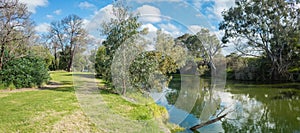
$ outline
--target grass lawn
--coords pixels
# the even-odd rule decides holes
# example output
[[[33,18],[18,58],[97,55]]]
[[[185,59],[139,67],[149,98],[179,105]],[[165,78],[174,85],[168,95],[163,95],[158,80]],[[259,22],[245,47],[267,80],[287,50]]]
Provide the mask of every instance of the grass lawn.
[[[21,89],[10,91],[4,90],[0,91],[0,132],[82,132],[162,132],[169,132],[169,129],[178,129],[174,125],[162,123],[168,117],[165,108],[159,106],[153,103],[153,102],[145,105],[135,104],[125,100],[121,96],[107,92],[109,91],[104,90],[99,91],[97,88],[91,96],[78,94],[78,90],[86,90],[89,88],[83,85],[96,81],[94,79],[86,77],[93,77],[93,75],[89,73],[71,73],[60,71],[55,72],[50,72],[52,80],[51,80],[50,84],[41,89]],[[72,74],[81,79],[75,80],[76,92],[74,89],[73,79]],[[101,80],[97,79],[98,85]]]
[[[62,72],[51,72],[52,80],[58,83],[56,86],[42,89],[29,89],[10,91],[0,91],[0,132],[97,132],[95,125],[90,122],[84,114],[81,109],[76,98],[72,84],[72,77],[70,73]]]

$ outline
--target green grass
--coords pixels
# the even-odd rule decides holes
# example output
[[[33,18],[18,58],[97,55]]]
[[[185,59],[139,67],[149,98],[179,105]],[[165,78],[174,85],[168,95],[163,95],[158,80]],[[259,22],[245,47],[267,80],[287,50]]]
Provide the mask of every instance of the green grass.
[[[104,90],[102,91],[101,92],[101,97],[102,95],[104,102],[105,100],[107,104],[110,109],[115,113],[128,118],[132,120],[149,120],[157,118],[162,118],[160,119],[165,120],[168,118],[168,114],[166,109],[163,107],[159,106],[152,102],[149,102],[149,104],[143,104],[145,105],[140,104],[136,104],[128,101],[121,97],[121,96],[114,94],[112,94]]]
[[[51,83],[53,86],[40,89],[35,89],[25,90],[19,89],[12,91],[0,91],[0,132],[128,132],[132,131],[137,132],[165,132],[169,129],[174,130],[179,129],[178,126],[166,123],[168,116],[167,110],[163,107],[157,105],[150,99],[145,98],[141,95],[131,94],[131,96],[147,104],[137,104],[128,101],[119,95],[113,94],[105,90],[101,90],[98,95],[102,101],[96,109],[91,108],[92,110],[97,112],[100,121],[92,121],[96,123],[91,123],[92,117],[91,115],[88,119],[89,114],[84,114],[83,111],[89,111],[81,108],[76,96],[73,83],[73,76],[80,77],[80,80],[76,80],[76,85],[84,85],[85,82],[94,82],[93,78],[85,78],[93,75],[90,73],[72,73],[61,71],[57,71],[53,72],[50,72],[51,78]],[[105,88],[101,79],[96,79],[100,84],[101,88]]]
[[[96,131],[95,126],[89,122],[89,121],[82,112],[75,95],[74,90],[72,84],[72,76],[68,75],[71,73],[61,72],[50,72],[53,81],[60,83],[59,87],[51,88],[45,88],[41,90],[36,89],[25,91],[20,90],[9,92],[11,91],[4,91],[0,92],[0,132],[51,132],[49,131],[60,132],[70,129],[70,132],[75,131],[81,130],[81,128],[86,128],[85,132],[86,131]],[[79,126],[75,124],[82,124]]]

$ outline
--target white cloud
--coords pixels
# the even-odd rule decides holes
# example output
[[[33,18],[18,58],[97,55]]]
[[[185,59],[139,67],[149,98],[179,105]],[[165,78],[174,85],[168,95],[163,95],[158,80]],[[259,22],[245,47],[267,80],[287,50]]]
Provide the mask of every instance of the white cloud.
[[[193,33],[194,34],[195,34],[200,31],[203,27],[202,27],[198,25],[192,25],[188,27],[189,31]]]
[[[53,19],[54,18],[53,15],[48,15],[50,14],[46,15],[46,18],[49,19]]]
[[[49,28],[50,28],[50,24],[46,23],[41,23],[43,24],[39,24],[39,25],[35,27],[35,31],[38,32],[43,33],[44,32],[48,32]]]
[[[201,7],[202,4],[201,1],[197,0],[194,0],[193,3],[193,5],[197,8]]]
[[[220,19],[222,18],[222,13],[223,11],[228,9],[234,5],[235,3],[235,1],[233,0],[215,0],[215,5],[213,7],[213,11],[217,18]]]
[[[166,24],[159,24],[159,27],[162,29],[169,31],[179,31],[179,29],[174,25],[170,23]]]
[[[83,19],[83,27],[87,28],[90,23],[90,21],[91,20]]]
[[[132,1],[139,3],[147,3],[160,2],[181,2],[184,0],[128,0],[129,2]]]
[[[79,8],[84,9],[95,9],[96,7],[96,6],[86,1],[84,2],[80,2],[78,6]]]
[[[154,23],[162,21],[161,20],[161,13],[159,9],[155,7],[147,5],[144,5],[136,9],[136,12],[140,14],[140,21],[145,22],[150,22]]]
[[[153,41],[154,40],[156,40],[156,33],[158,29],[158,28],[153,25],[153,24],[148,23],[143,25],[142,24],[141,29],[148,28],[148,34],[144,36],[144,40],[145,39],[151,43],[147,46],[146,50],[147,48],[148,52],[149,50],[153,50],[153,44],[154,46]]]
[[[33,13],[36,13],[36,8],[39,7],[47,6],[48,2],[48,0],[19,0],[20,2],[26,4],[28,6],[28,10]]]
[[[179,28],[178,28],[174,25],[170,23],[166,24],[160,24],[158,25],[161,30],[165,33],[172,35],[173,37],[177,37],[183,34],[183,32],[181,32]]]
[[[158,29],[153,25],[149,23],[145,24],[140,27],[143,29],[145,28],[148,28],[148,32],[156,32]]]
[[[103,22],[107,22],[108,21],[112,18],[115,18],[113,14],[113,7],[112,5],[108,5],[99,10],[94,13],[94,15],[93,15],[91,20],[85,20],[86,29],[91,33],[99,34],[99,31],[97,31],[100,27]]]
[[[61,9],[57,9],[59,10],[55,10],[53,13],[57,15],[60,15],[62,11]]]
[[[300,3],[299,3],[295,5],[297,7],[295,8],[300,8]]]

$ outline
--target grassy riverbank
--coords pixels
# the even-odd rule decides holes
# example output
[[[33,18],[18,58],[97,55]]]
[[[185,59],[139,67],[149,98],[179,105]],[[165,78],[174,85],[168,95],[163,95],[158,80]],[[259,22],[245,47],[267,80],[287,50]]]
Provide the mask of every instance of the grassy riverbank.
[[[96,132],[115,131],[116,125],[97,126],[97,123],[93,123],[86,113],[82,109],[79,101],[76,96],[76,92],[74,89],[72,73],[64,72],[50,72],[52,80],[51,80],[50,84],[40,89],[28,88],[13,90],[12,91],[6,90],[0,90],[0,132]],[[163,132],[168,132],[170,128],[174,130],[176,126],[164,123],[168,115],[166,109],[157,105],[154,103],[145,105],[135,104],[124,99],[119,95],[114,94],[104,89],[99,92],[105,106],[109,108],[110,113],[102,113],[103,124],[105,125],[105,118],[118,118],[113,116],[122,117],[130,122],[131,120],[135,122],[130,126],[145,128],[139,131],[156,132],[156,131]],[[117,131],[122,131],[122,126],[127,126],[126,122],[118,121],[120,122],[114,121],[120,129]],[[76,73],[76,76],[80,76],[87,73]]]

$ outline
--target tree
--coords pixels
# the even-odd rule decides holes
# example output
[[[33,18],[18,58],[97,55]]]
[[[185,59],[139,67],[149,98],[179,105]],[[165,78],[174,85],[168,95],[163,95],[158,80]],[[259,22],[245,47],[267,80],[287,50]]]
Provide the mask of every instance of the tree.
[[[29,52],[35,55],[36,56],[37,56],[44,60],[47,67],[48,69],[49,67],[52,63],[54,59],[53,55],[50,53],[49,49],[43,46],[39,45],[34,45],[36,46],[32,46],[29,50],[30,50]]]
[[[87,44],[88,40],[88,36],[87,32],[83,27],[83,21],[79,16],[75,15],[72,14],[64,18],[60,21],[56,21],[51,23],[50,30],[50,35],[53,48],[55,52],[54,51],[54,55],[56,61],[57,55],[58,50],[60,50],[61,56],[62,61],[67,61],[65,62],[60,62],[59,66],[63,69],[64,69],[70,72],[71,70],[72,65],[76,52],[77,52],[82,49],[85,44]]]
[[[179,69],[185,65],[186,61],[186,55],[187,55],[186,51],[182,46],[176,45],[174,39],[171,35],[167,34],[160,30],[157,30],[157,36],[155,42],[155,51],[150,51],[144,52],[140,54],[135,58],[130,66],[129,71],[130,69],[130,75],[131,83],[135,88],[140,89],[141,92],[149,92],[154,89],[160,91],[161,91],[163,87],[166,87],[172,78],[169,74]]]
[[[141,24],[136,20],[138,20],[138,16],[133,14],[129,12],[127,7],[122,3],[120,2],[115,2],[113,6],[113,12],[114,18],[110,20],[112,21],[102,23],[102,34],[107,36],[106,41],[102,42],[105,47],[107,56],[107,60],[105,62],[105,71],[102,72],[103,78],[110,83],[111,81],[112,83],[112,76],[110,68],[111,68],[115,54],[115,53],[122,44],[125,44],[125,41],[139,34],[141,32],[137,29],[139,28]],[[124,58],[118,62],[122,65],[120,69],[124,71],[121,72],[126,72],[127,65],[125,65],[129,62],[126,60],[126,52],[124,48],[122,54],[125,54],[121,57]],[[123,77],[127,74],[125,73],[121,73],[121,77],[122,89],[121,94],[125,95],[126,91],[127,84],[126,79],[129,77]]]
[[[211,70],[214,70],[211,72],[215,72],[216,68],[214,60],[215,59],[217,54],[220,54],[221,50],[225,45],[221,43],[220,42],[216,35],[211,33],[208,29],[202,28],[201,30],[194,35],[189,34],[185,34],[177,38],[176,39],[176,44],[185,47],[191,55],[195,58],[195,62],[197,62],[198,66],[198,70],[200,73],[204,73],[203,70],[205,71],[206,69],[205,65],[206,66],[210,66]]]
[[[185,65],[186,61],[187,54],[185,49],[181,46],[176,44],[173,37],[170,35],[163,32],[161,31],[163,30],[158,30],[156,34],[157,34],[156,41],[156,47],[155,45],[156,51],[157,51],[161,53],[163,57],[169,57],[170,59],[170,63],[172,62],[176,64],[173,68],[160,68],[164,71],[161,71],[165,74],[174,71],[173,69],[178,69]]]
[[[95,61],[95,70],[97,74],[97,76],[105,76],[103,75],[107,72],[105,72],[108,67],[106,65],[107,63],[106,62],[108,58],[107,55],[106,51],[106,47],[104,46],[100,46],[97,51]]]
[[[205,55],[204,48],[200,40],[196,35],[188,34],[187,33],[175,39],[177,45],[183,46],[184,47],[188,50],[189,54],[193,56],[195,58],[203,58]]]
[[[221,52],[221,48],[225,47],[225,45],[221,43],[220,42],[220,41],[215,34],[211,34],[209,30],[207,29],[201,29],[196,35],[198,39],[199,39],[202,46],[204,50],[205,55],[208,61],[209,66],[214,70],[216,69],[216,67],[213,59],[216,57],[214,56]]]
[[[25,4],[21,4],[18,0],[1,0],[0,3],[0,57],[0,70],[1,70],[4,64],[9,59],[5,59],[5,53],[7,54],[6,58],[19,57],[24,56],[24,52],[25,54],[27,52],[23,49],[26,49],[28,45],[28,40],[32,35],[33,34],[32,27],[32,22],[30,19],[30,13],[29,13]]]
[[[44,60],[38,56],[37,56],[33,54],[30,54],[23,57],[18,58],[10,60],[5,64],[4,63],[3,68],[0,72],[0,81],[4,81],[3,82],[6,87],[12,86],[11,85],[17,88],[30,87],[39,87],[44,83],[48,82],[50,78],[48,71],[47,66]]]
[[[237,46],[237,50],[245,55],[264,56],[267,58],[271,65],[269,73],[271,79],[277,80],[282,79],[287,79],[291,78],[288,72],[288,68],[293,64],[294,64],[295,58],[298,58],[299,49],[300,23],[300,9],[295,5],[299,3],[298,0],[264,0],[260,1],[256,0],[241,0],[236,2],[236,6],[231,8],[223,13],[224,21],[221,22],[219,28],[221,30],[225,30],[225,34],[222,40],[224,43],[233,42],[233,40],[239,40]]]

